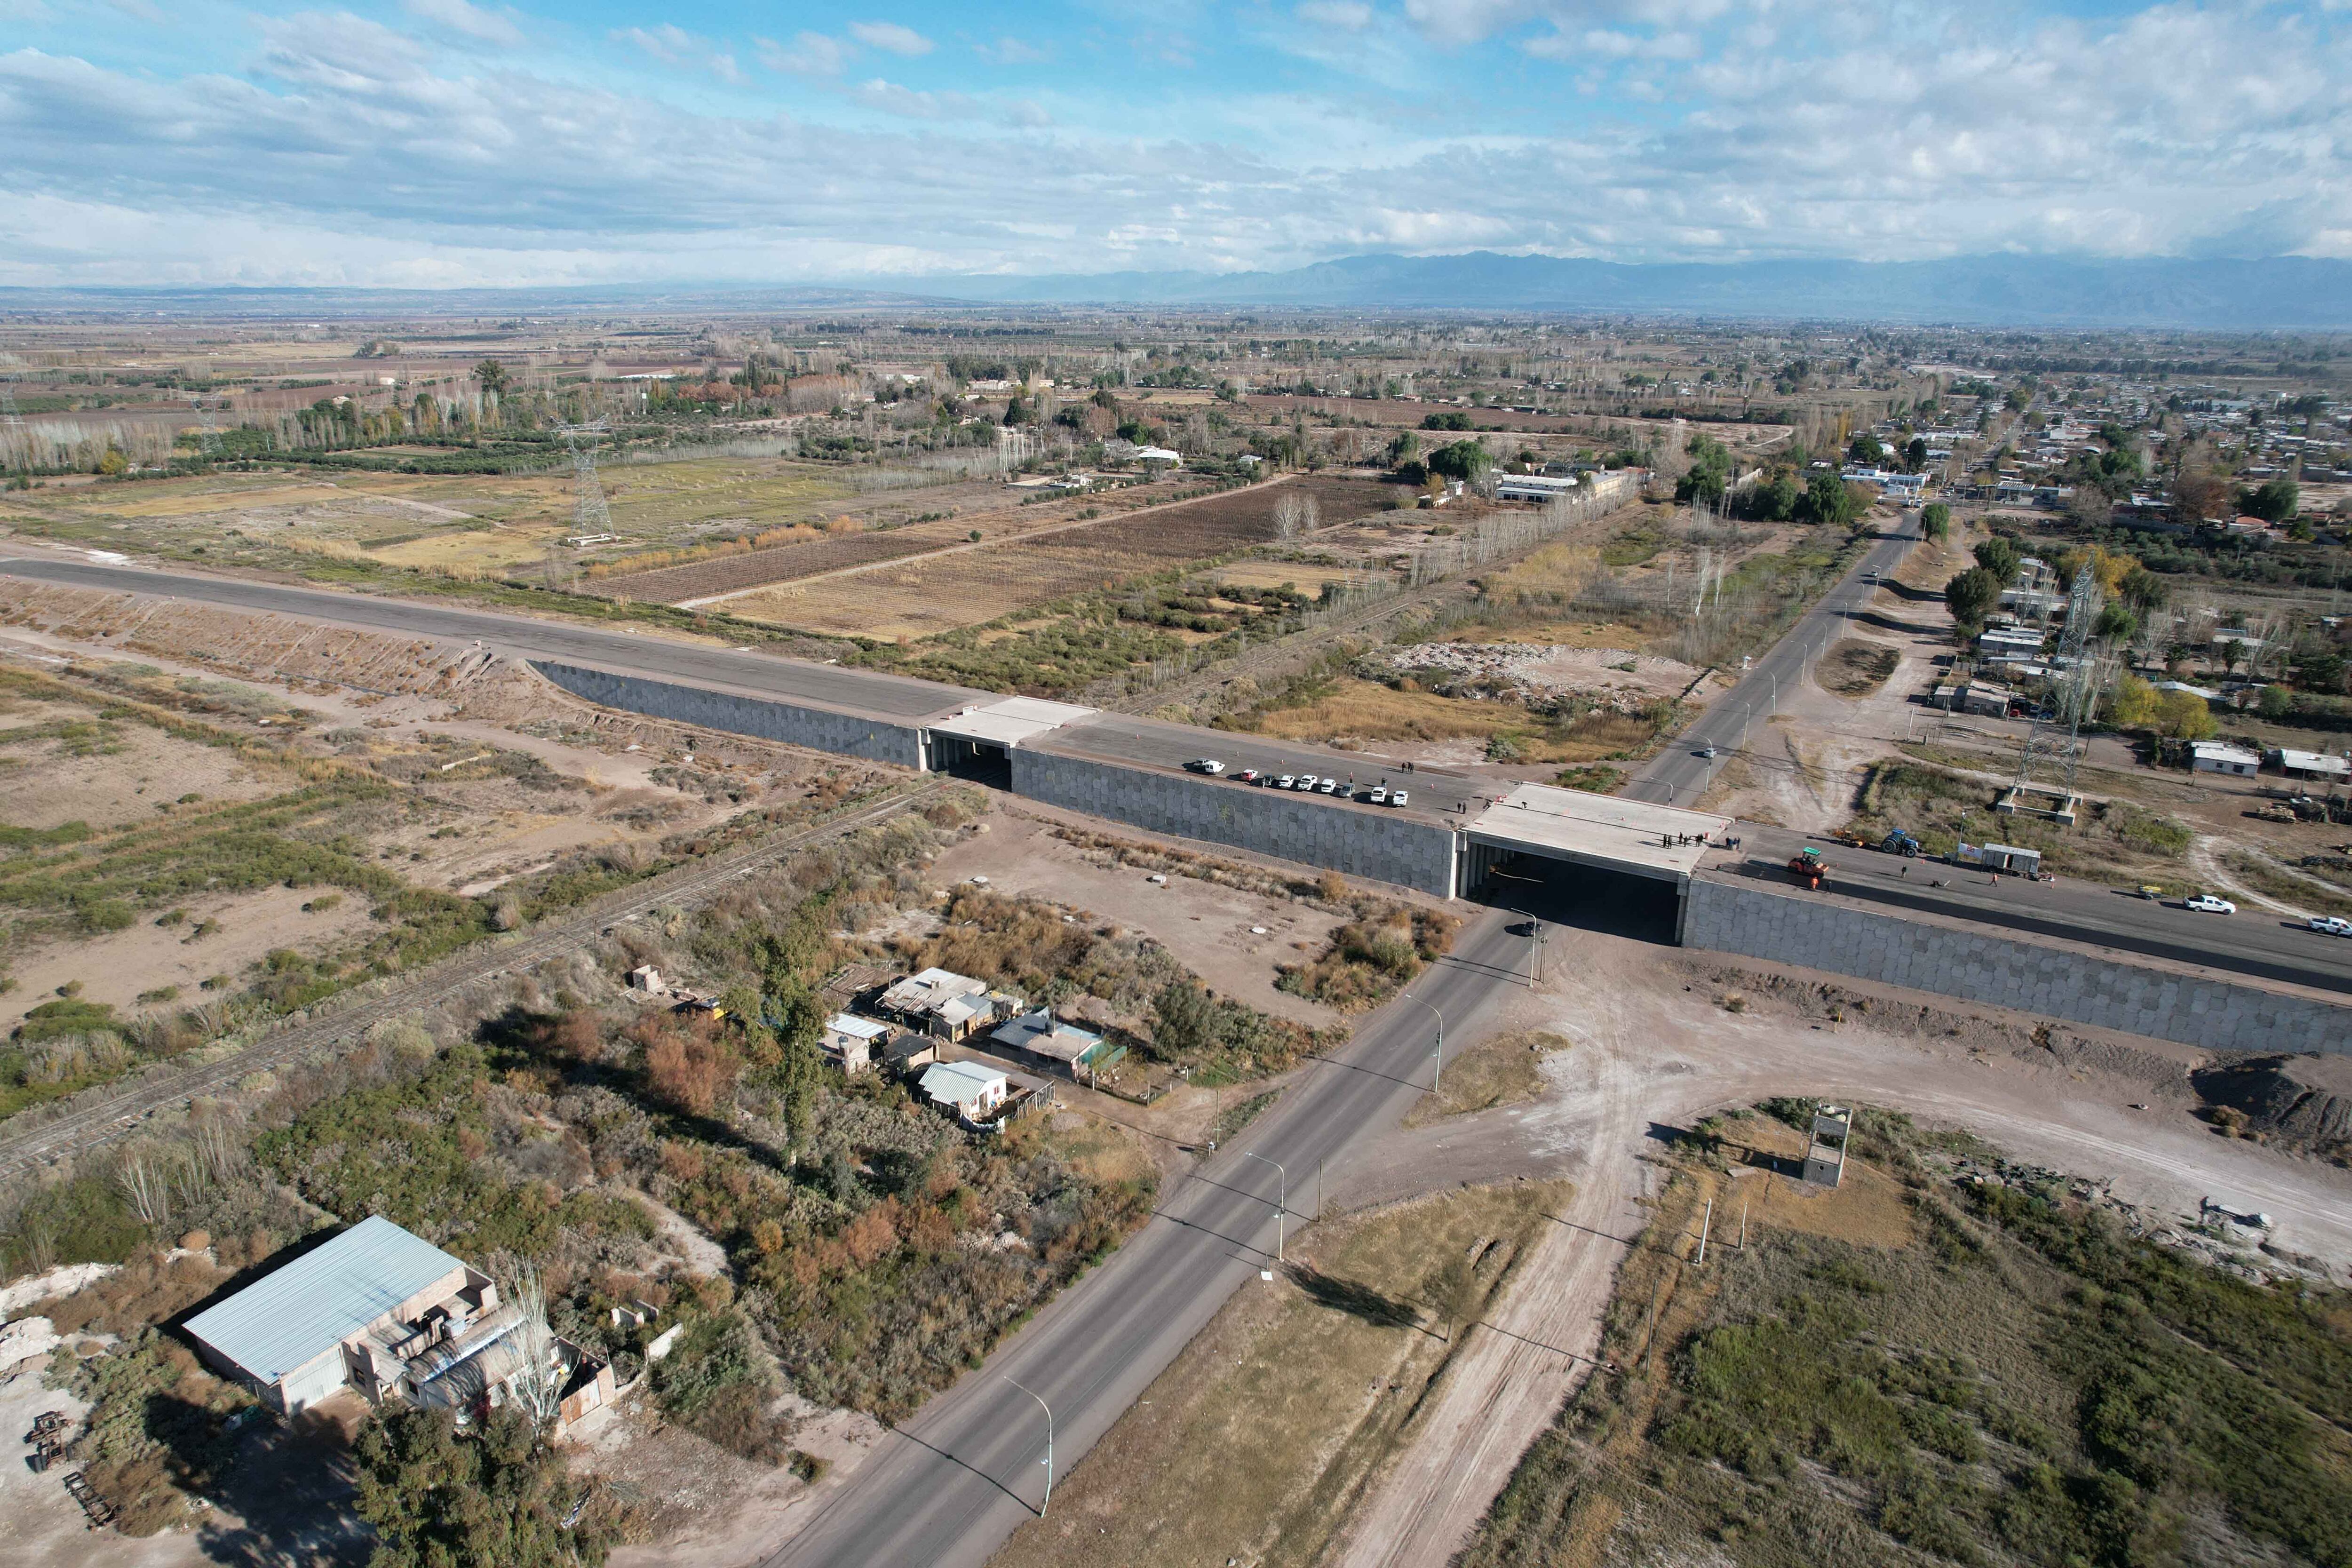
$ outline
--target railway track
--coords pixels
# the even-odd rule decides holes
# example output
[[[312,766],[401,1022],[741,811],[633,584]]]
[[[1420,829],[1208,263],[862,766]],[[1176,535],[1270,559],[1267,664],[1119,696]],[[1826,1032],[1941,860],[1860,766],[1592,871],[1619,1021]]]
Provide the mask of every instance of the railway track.
[[[111,1097],[0,1139],[0,1181],[126,1136],[154,1113],[225,1089],[250,1074],[329,1056],[376,1024],[417,1010],[488,979],[529,968],[580,945],[604,930],[667,904],[700,900],[769,862],[833,837],[880,824],[934,797],[952,781],[933,775],[817,823],[683,867],[601,899],[572,915],[495,944],[470,948],[427,965],[380,994],[330,1014],[281,1027],[227,1057],[143,1080]]]

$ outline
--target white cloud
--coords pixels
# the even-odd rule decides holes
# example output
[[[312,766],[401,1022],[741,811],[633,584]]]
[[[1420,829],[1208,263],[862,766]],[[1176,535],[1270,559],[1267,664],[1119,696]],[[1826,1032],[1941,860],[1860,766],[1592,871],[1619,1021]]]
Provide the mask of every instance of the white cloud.
[[[731,50],[671,24],[663,24],[652,28],[632,27],[613,30],[614,39],[631,44],[654,59],[680,68],[706,70],[731,84],[741,84],[745,79]]]
[[[479,41],[508,47],[518,47],[525,40],[522,31],[510,17],[471,4],[468,0],[403,0],[407,13],[447,30]]]
[[[798,34],[788,47],[766,38],[754,39],[754,52],[761,64],[771,69],[807,76],[838,76],[845,69],[854,50],[840,40],[819,33],[804,31]]]
[[[872,47],[907,58],[919,57],[930,53],[935,46],[930,39],[907,26],[890,22],[867,21],[852,24],[848,31],[857,40]]]
[[[855,100],[867,107],[902,119],[934,120],[971,117],[979,110],[975,100],[963,93],[920,91],[877,78],[865,82],[853,90]]]
[[[1370,26],[1373,21],[1372,7],[1361,0],[1306,0],[1296,8],[1298,20],[1309,25],[1351,31],[1361,31]]]
[[[978,254],[1007,271],[1081,271],[1113,267],[1280,267],[1364,248],[1540,250],[1626,260],[1830,257],[1898,258],[2009,250],[2123,255],[2352,253],[2352,106],[2342,94],[2352,43],[2325,14],[2165,1],[2123,17],[1891,21],[1846,0],[1820,12],[1769,14],[1780,39],[1767,52],[1739,40],[1761,5],[1705,20],[1709,0],[1605,0],[1570,10],[1485,5],[1483,26],[1523,27],[1538,39],[1446,56],[1390,6],[1361,33],[1328,30],[1329,58],[1307,54],[1297,9],[1269,7],[1245,47],[1289,49],[1280,79],[1228,77],[1219,55],[1184,86],[1064,70],[1036,103],[873,79],[801,97],[792,113],[741,112],[568,74],[561,57],[450,53],[440,19],[416,35],[343,12],[263,21],[258,51],[229,69],[172,75],[20,47],[0,61],[0,280],[544,282],[614,278],[818,277],[965,266]],[[672,24],[613,35],[664,66],[740,77],[730,47]],[[856,51],[837,35],[756,43],[765,68],[838,78]],[[1053,159],[1017,156],[1051,120]],[[1635,108],[1633,73],[1659,100]],[[1092,58],[1119,63],[1122,38]]]
[[[1045,63],[1053,57],[1049,50],[1010,36],[1000,37],[993,45],[977,44],[972,46],[973,52],[982,58],[1002,66]]]

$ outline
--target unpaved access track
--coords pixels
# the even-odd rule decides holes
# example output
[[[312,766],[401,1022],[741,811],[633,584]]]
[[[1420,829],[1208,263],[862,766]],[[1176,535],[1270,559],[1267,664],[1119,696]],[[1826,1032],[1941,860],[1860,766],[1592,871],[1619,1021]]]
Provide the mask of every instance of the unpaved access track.
[[[1348,1207],[1460,1182],[1570,1176],[1577,1194],[1547,1238],[1519,1265],[1506,1300],[1475,1329],[1349,1524],[1333,1560],[1348,1568],[1441,1568],[1461,1546],[1531,1443],[1590,1370],[1620,1258],[1643,1227],[1655,1170],[1643,1158],[1660,1129],[1685,1127],[1711,1111],[1775,1095],[1837,1097],[1970,1130],[2020,1159],[2109,1183],[2116,1198],[2154,1211],[2193,1216],[2205,1195],[2273,1215],[2275,1245],[2326,1262],[2339,1279],[2352,1271],[2352,1173],[2222,1137],[2191,1116],[2185,1049],[2112,1036],[2059,1054],[2021,1044],[2032,1020],[2003,1033],[1996,1010],[1952,1005],[1946,1022],[1914,1031],[1809,1019],[1748,991],[1737,1014],[1709,972],[1731,967],[1599,932],[1559,931],[1549,946],[1548,983],[1493,1009],[1491,1027],[1550,1029],[1577,1043],[1546,1059],[1547,1090],[1537,1100],[1388,1135],[1332,1174]],[[1916,1019],[1923,998],[1886,990],[1866,1018],[1899,1011]],[[1718,1242],[1738,1221],[1719,1211]]]
[[[127,1135],[151,1114],[226,1089],[250,1074],[330,1054],[380,1022],[395,1019],[497,975],[522,971],[578,948],[607,928],[667,904],[696,902],[772,860],[827,838],[880,823],[929,799],[950,782],[936,775],[837,812],[823,820],[678,868],[598,900],[566,919],[541,924],[514,938],[468,948],[364,993],[363,998],[276,1029],[232,1054],[135,1080],[112,1096],[85,1103],[0,1138],[0,1180]]]

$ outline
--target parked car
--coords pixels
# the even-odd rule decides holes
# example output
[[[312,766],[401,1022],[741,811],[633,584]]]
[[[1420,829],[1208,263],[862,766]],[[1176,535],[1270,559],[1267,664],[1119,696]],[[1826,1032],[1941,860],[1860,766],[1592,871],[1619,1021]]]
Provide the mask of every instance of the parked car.
[[[2340,917],[2327,916],[2313,916],[2306,920],[2306,928],[2312,931],[2336,936],[2352,936],[2352,921]]]
[[[1193,760],[1185,764],[1186,768],[1192,771],[1213,776],[1223,773],[1225,770],[1225,764],[1215,759],[1202,758]]]
[[[1713,760],[1718,755],[1718,748],[1712,744],[1708,744],[1696,749],[1696,754],[1703,759]]]
[[[1274,781],[1275,787],[1284,790],[1288,790],[1294,788],[1296,781],[1294,775],[1285,774]]]
[[[1292,787],[1298,792],[1311,792],[1316,786],[1318,781],[1317,776],[1309,773],[1298,776]]]
[[[2191,911],[2223,914],[2234,914],[2237,909],[2233,902],[2211,894],[2201,894],[2187,900],[2184,907]]]
[[[1244,769],[1234,775],[1236,781],[1248,784],[1256,784],[1262,782],[1265,776],[1256,769]]]
[[[1386,805],[1388,798],[1388,790],[1384,787],[1376,787],[1370,793],[1369,803],[1375,805]]]
[[[1318,793],[1327,795],[1335,795],[1339,787],[1336,779],[1327,777],[1321,780],[1317,788]]]
[[[1409,792],[1401,789],[1391,792],[1387,804],[1392,806],[1402,807],[1409,805]]]

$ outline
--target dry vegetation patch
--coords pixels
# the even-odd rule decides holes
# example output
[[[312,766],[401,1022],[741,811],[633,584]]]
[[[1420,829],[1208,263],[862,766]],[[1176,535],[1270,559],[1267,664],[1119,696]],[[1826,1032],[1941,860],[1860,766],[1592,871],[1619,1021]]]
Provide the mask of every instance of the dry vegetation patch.
[[[1835,694],[1854,699],[1867,695],[1885,683],[1900,663],[1900,651],[1889,646],[1850,637],[1838,643],[1817,667],[1817,680]]]
[[[1457,1054],[1444,1063],[1442,1091],[1423,1096],[1407,1113],[1402,1125],[1409,1130],[1451,1117],[1533,1100],[1544,1086],[1540,1062],[1549,1055],[1570,1048],[1571,1041],[1549,1031],[1524,1030],[1494,1037]]]
[[[1057,1488],[1052,1515],[1024,1525],[991,1561],[1006,1568],[1108,1563],[1244,1562],[1265,1565],[1313,1563],[1459,1340],[1482,1315],[1552,1206],[1567,1199],[1565,1183],[1470,1189],[1316,1226],[1292,1239],[1293,1266],[1271,1286],[1251,1281]]]

